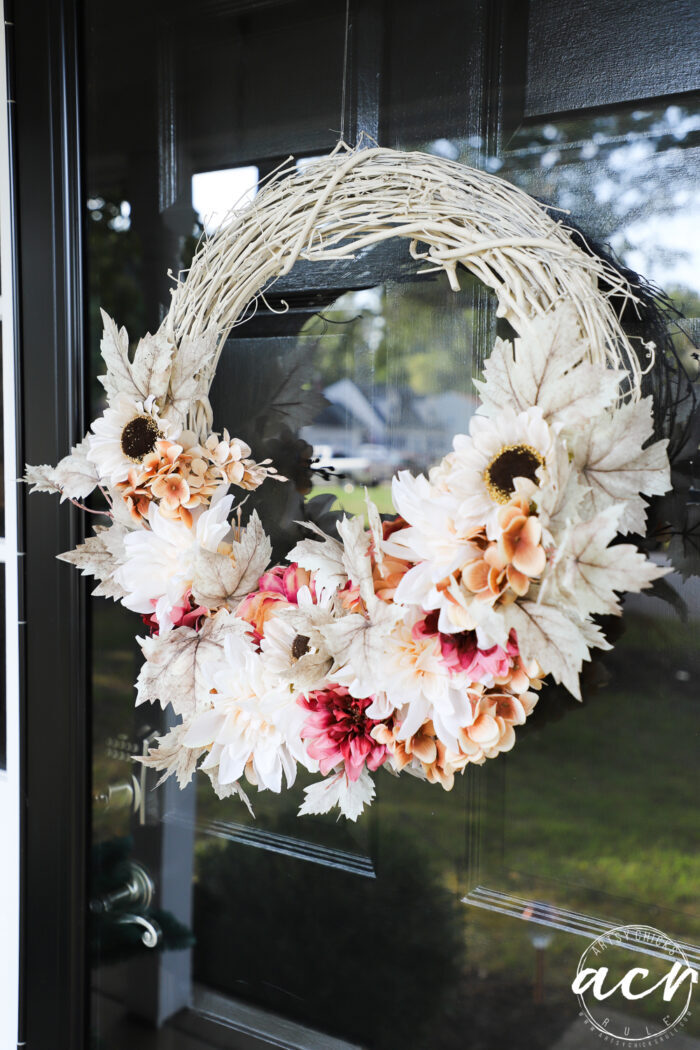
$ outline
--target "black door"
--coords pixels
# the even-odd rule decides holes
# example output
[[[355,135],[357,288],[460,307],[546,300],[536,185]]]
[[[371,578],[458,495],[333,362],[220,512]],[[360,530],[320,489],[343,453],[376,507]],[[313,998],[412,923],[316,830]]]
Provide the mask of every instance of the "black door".
[[[629,600],[616,650],[595,665],[580,707],[549,686],[515,753],[468,772],[448,795],[425,783],[382,780],[371,814],[355,824],[295,815],[302,792],[258,796],[254,821],[236,799],[217,800],[205,780],[183,792],[133,765],[169,715],[132,706],[139,661],[133,613],[103,599],[89,599],[77,576],[53,556],[75,544],[80,526],[71,509],[35,496],[26,508],[26,991],[25,1038],[29,1047],[163,1048],[248,1047],[596,1047],[570,987],[582,949],[602,931],[620,923],[647,923],[689,946],[700,943],[697,913],[696,797],[698,554],[691,544],[675,544],[680,564],[665,597]],[[579,227],[666,290],[688,319],[676,342],[690,370],[699,296],[697,19],[690,3],[524,3],[351,1],[345,78],[345,0],[209,0],[199,3],[32,3],[17,9],[15,35],[25,459],[53,463],[99,411],[99,306],[136,336],[156,327],[169,298],[167,271],[186,267],[202,228],[214,228],[218,213],[291,154],[301,163],[363,133],[396,149],[421,149],[496,172],[552,206],[567,210]],[[422,469],[445,453],[473,410],[472,380],[493,343],[498,319],[490,294],[473,280],[456,297],[442,280],[421,278],[392,244],[352,265],[298,266],[274,293],[291,307],[283,313],[261,311],[228,342],[213,391],[214,412],[255,448],[269,449],[292,480],[267,509],[279,555],[288,551],[291,522],[302,513],[319,521],[332,504],[354,512],[367,482],[382,510],[389,510],[388,479],[398,464]],[[270,410],[264,398],[272,375],[283,380],[301,362],[311,379],[293,417]],[[308,444],[337,469],[335,481],[304,469]],[[116,895],[128,880],[142,880],[127,905]],[[364,398],[359,416],[347,391]],[[682,1038],[694,1045],[691,1019]]]

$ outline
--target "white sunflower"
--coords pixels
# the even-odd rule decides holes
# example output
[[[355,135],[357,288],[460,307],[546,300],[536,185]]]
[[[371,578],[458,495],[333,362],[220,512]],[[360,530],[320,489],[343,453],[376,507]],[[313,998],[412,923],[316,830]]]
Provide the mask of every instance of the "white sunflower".
[[[308,587],[301,587],[297,595],[298,605],[283,606],[277,614],[270,617],[265,623],[261,646],[262,659],[267,672],[281,685],[296,693],[307,693],[322,686],[331,667],[332,659],[323,638],[323,627],[334,620],[329,606],[319,606],[314,603]]]
[[[145,457],[154,451],[158,440],[163,439],[176,440],[179,431],[173,423],[160,417],[153,397],[147,398],[145,402],[136,401],[122,394],[113,401],[100,418],[94,421],[88,438],[89,444],[87,458],[95,464],[101,481],[113,485],[126,480],[130,469],[136,464],[142,463]]]
[[[509,502],[516,491],[516,479],[525,478],[540,488],[547,486],[550,459],[553,455],[555,434],[544,420],[540,408],[532,407],[516,415],[512,409],[504,409],[495,419],[476,415],[471,419],[469,436],[457,435],[454,440],[454,451],[431,475],[431,483],[447,491],[457,500],[455,527],[462,532],[471,527],[486,526],[488,539],[496,539],[499,533],[497,518],[501,506]]]

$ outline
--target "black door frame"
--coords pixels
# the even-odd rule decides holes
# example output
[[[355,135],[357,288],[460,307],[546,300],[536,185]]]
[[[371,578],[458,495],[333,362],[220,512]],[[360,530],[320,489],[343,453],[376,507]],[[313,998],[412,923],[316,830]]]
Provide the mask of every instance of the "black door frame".
[[[41,497],[23,501],[20,550],[32,552],[23,562],[22,743],[23,910],[19,1042],[41,1050],[80,1050],[87,1045],[86,921],[89,776],[88,683],[86,679],[86,590],[79,575],[54,557],[81,540],[81,520],[75,509]],[[17,371],[19,386],[19,462],[53,463],[84,435],[84,321],[79,69],[79,13],[77,0],[22,0],[5,14],[13,63],[11,97],[14,101],[14,214],[17,254]]]

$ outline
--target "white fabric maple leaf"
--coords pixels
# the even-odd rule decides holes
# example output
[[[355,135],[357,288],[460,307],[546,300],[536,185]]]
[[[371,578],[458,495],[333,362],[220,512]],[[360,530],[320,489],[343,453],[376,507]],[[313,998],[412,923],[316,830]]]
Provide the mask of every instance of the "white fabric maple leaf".
[[[589,519],[612,505],[622,509],[617,531],[645,533],[646,505],[640,494],[660,495],[670,489],[670,467],[667,454],[667,440],[663,439],[643,448],[644,443],[652,436],[652,401],[650,397],[637,402],[629,402],[571,432],[568,439],[574,455],[574,462],[589,490],[582,500],[579,516]]]
[[[474,381],[482,400],[481,414],[496,416],[507,406],[518,413],[534,406],[541,408],[545,420],[551,424],[578,424],[586,421],[612,403],[616,397],[624,373],[593,364],[586,359],[588,344],[582,337],[575,308],[570,304],[564,304],[545,316],[535,318],[513,343],[498,339],[484,369],[485,382]]]
[[[114,321],[105,311],[100,310],[104,326],[100,347],[102,357],[107,367],[106,374],[98,377],[104,388],[110,401],[123,393],[135,400],[141,400],[142,396],[133,379],[129,357],[129,340],[127,331],[123,326],[120,330]]]
[[[137,694],[136,705],[146,702],[159,702],[164,709],[170,703],[175,712],[186,717],[193,715],[211,699],[208,689],[208,673],[205,667],[206,662],[221,659],[225,637],[230,630],[245,631],[246,624],[232,616],[227,610],[220,610],[214,617],[206,619],[199,631],[184,626],[152,637],[138,638],[145,660],[136,683]]]
[[[314,574],[314,582],[319,601],[324,602],[328,597],[347,583],[348,577],[344,560],[344,552],[342,544],[329,536],[311,522],[298,522],[305,528],[321,536],[320,540],[305,539],[299,542],[287,555],[287,560],[291,563],[295,562]]]
[[[337,530],[343,545],[343,563],[348,579],[359,589],[361,598],[367,603],[371,602],[374,597],[374,590],[372,576],[372,566],[369,552],[370,548],[370,534],[365,530],[363,517],[359,515],[348,518],[346,515],[337,524]]]
[[[134,760],[163,773],[156,786],[160,785],[171,776],[175,775],[180,788],[183,789],[188,785],[196,771],[198,761],[205,752],[205,748],[189,748],[183,742],[183,738],[187,730],[187,724],[183,723],[175,726],[162,736],[156,739],[157,747],[150,747],[148,756],[134,756]]]
[[[27,464],[25,468],[24,482],[31,486],[30,492],[44,492],[53,493],[60,492],[60,487],[55,476],[55,468],[47,464],[32,466]]]
[[[621,610],[616,592],[638,592],[651,585],[652,581],[667,574],[671,569],[655,565],[631,544],[609,545],[619,531],[620,507],[610,507],[589,521],[580,523],[569,529],[562,542],[561,555],[557,560],[553,574],[556,591],[548,591],[549,602],[558,596],[564,604],[574,606],[583,617],[598,613],[619,615]]]
[[[538,518],[543,529],[543,545],[546,547],[559,542],[559,538],[572,522],[579,520],[579,508],[588,489],[582,482],[580,473],[574,468],[565,442],[558,440],[554,443],[548,462],[545,479],[539,483],[526,478],[515,479],[515,488],[517,495],[524,496],[535,505]]]
[[[504,618],[509,628],[516,631],[519,650],[526,662],[535,659],[545,673],[551,674],[556,681],[564,685],[575,698],[581,700],[579,676],[583,661],[590,658],[585,635],[578,624],[557,607],[549,604],[525,601],[511,604],[504,609]]]
[[[258,514],[254,510],[248,523],[241,533],[239,540],[233,542],[231,554],[212,552],[200,547],[195,559],[192,582],[192,594],[196,602],[210,609],[224,608],[235,609],[241,600],[257,588],[258,582],[269,563],[272,551],[271,543],[264,531]]]
[[[384,550],[383,527],[382,520],[378,509],[376,505],[370,498],[366,486],[364,492],[369,526],[372,542],[375,562],[382,577],[386,575],[384,564]]]
[[[173,355],[176,349],[174,343],[160,330],[153,335],[148,334],[140,340],[132,362],[129,357],[129,338],[125,328],[118,329],[116,323],[101,309],[104,329],[101,345],[101,353],[107,367],[106,374],[98,377],[111,401],[123,394],[137,401],[144,401],[150,396],[162,402],[169,389]]]
[[[92,591],[93,595],[119,599],[125,596],[126,591],[114,578],[114,574],[123,562],[126,556],[124,545],[124,536],[128,530],[115,523],[111,527],[97,526],[94,535],[71,551],[59,554],[58,558],[79,568],[83,576],[93,576],[99,581],[98,586]]]
[[[96,465],[87,459],[87,453],[89,449],[89,436],[73,447],[70,454],[59,461],[52,476],[61,490],[61,502],[68,498],[79,499],[84,499],[93,491],[98,484],[99,480]]]
[[[351,781],[343,771],[305,788],[305,799],[298,811],[299,816],[304,815],[323,814],[338,806],[342,814],[349,820],[356,821],[366,805],[370,804],[375,795],[374,781],[364,768],[358,779]]]
[[[209,370],[217,350],[217,331],[206,331],[199,336],[186,335],[182,339],[173,360],[166,408],[163,415],[168,416],[172,410],[182,422],[192,407],[198,402],[207,399],[209,387]]]
[[[405,609],[399,606],[373,599],[370,610],[370,619],[355,613],[346,615],[324,629],[325,642],[334,660],[332,676],[343,683],[353,696],[364,697],[372,695],[381,686],[383,666],[387,645],[387,637],[396,623],[405,617]]]
[[[163,401],[169,388],[172,366],[172,361],[176,348],[174,343],[159,329],[156,333],[144,336],[138,343],[131,368],[134,381],[141,394],[141,401],[153,396],[158,403]]]
[[[209,777],[212,787],[217,797],[221,800],[231,797],[235,795],[245,804],[251,816],[254,817],[254,812],[249,797],[238,781],[222,784],[219,779],[219,766],[213,767],[200,770]]]

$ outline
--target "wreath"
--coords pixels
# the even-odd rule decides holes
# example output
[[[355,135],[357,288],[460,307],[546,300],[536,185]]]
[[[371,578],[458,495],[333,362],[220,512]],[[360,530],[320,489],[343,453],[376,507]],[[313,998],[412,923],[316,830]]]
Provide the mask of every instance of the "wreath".
[[[233,210],[217,234],[201,243],[188,272],[176,282],[168,314],[155,335],[145,335],[131,355],[128,334],[103,313],[106,409],[82,442],[56,466],[27,467],[26,481],[78,504],[99,489],[109,523],[61,558],[100,581],[92,593],[112,598],[143,616],[151,632],[138,640],[145,659],[136,684],[138,702],[169,704],[180,719],[141,760],[186,786],[197,769],[208,775],[219,798],[237,794],[250,806],[242,783],[277,792],[293,784],[298,765],[323,776],[306,789],[300,813],[323,813],[336,806],[353,821],[374,796],[373,773],[382,767],[452,788],[455,775],[511,749],[548,675],[580,699],[579,674],[592,648],[611,648],[594,616],[621,613],[619,594],[644,589],[667,571],[618,535],[645,533],[646,500],[671,488],[666,440],[653,441],[652,398],[641,396],[641,359],[619,323],[619,305],[635,307],[635,291],[612,265],[574,241],[571,231],[531,197],[493,175],[431,156],[383,149],[350,150],[344,145],[300,171],[290,163],[278,170],[244,209]],[[272,546],[257,512],[247,513],[239,491],[285,481],[269,460],[255,461],[246,443],[214,428],[208,395],[224,340],[262,304],[270,287],[300,259],[323,262],[348,257],[392,237],[405,238],[421,272],[444,270],[454,291],[465,268],[496,292],[499,313],[516,332],[513,341],[497,339],[477,386],[481,406],[451,451],[424,476],[401,470],[392,481],[394,516],[383,519],[368,497],[366,516],[342,517],[333,536],[310,524],[283,564],[269,566]]]

